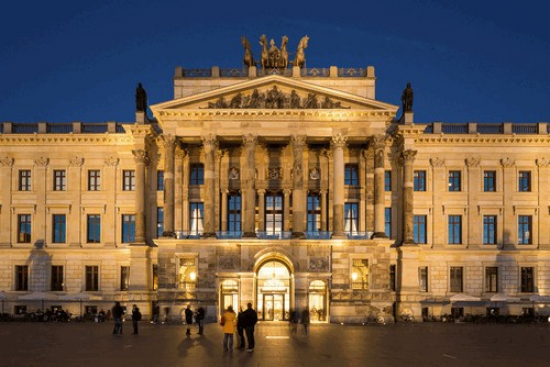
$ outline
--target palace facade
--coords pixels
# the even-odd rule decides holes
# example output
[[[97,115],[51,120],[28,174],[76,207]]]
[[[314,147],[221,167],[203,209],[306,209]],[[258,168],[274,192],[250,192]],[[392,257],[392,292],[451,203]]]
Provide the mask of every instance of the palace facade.
[[[419,322],[426,315],[497,312],[503,314],[550,313],[550,138],[547,124],[416,123],[410,104],[403,113],[398,106],[375,100],[375,68],[316,68],[264,69],[253,67],[238,69],[175,70],[173,100],[151,106],[154,118],[149,119],[141,99],[134,123],[1,123],[0,142],[0,286],[3,312],[14,314],[59,306],[76,314],[110,309],[115,300],[129,307],[136,303],[147,317],[158,304],[161,318],[179,320],[186,305],[206,307],[208,320],[214,321],[229,304],[235,309],[251,301],[264,321],[286,321],[292,309],[309,309],[315,322],[362,322],[412,316]]]

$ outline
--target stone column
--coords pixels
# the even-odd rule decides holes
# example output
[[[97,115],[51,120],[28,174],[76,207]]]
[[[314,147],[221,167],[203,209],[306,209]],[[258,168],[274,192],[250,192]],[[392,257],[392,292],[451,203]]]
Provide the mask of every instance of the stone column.
[[[259,221],[258,229],[260,232],[265,231],[265,196],[266,190],[264,189],[259,189],[258,191],[257,189],[258,201],[259,217],[258,223]]]
[[[243,226],[244,237],[256,237],[255,228],[255,197],[256,193],[254,189],[255,179],[255,151],[257,140],[257,136],[248,133],[247,135],[243,136],[244,150],[244,155],[241,170],[241,186],[243,194],[243,213],[244,213],[242,226]]]
[[[148,153],[143,149],[132,150],[136,166],[135,175],[135,234],[134,243],[139,244],[145,244],[146,235],[145,222],[145,168],[149,161]]]
[[[415,244],[414,239],[414,232],[413,228],[414,222],[413,199],[414,181],[414,176],[413,165],[417,151],[415,150],[409,149],[402,152],[403,164],[403,230],[403,245],[411,245]]]
[[[344,237],[344,154],[343,149],[346,144],[347,137],[340,134],[332,137],[331,145],[333,150],[333,197],[333,236],[338,237]]]
[[[164,213],[163,226],[164,230],[162,235],[165,237],[174,237],[174,225],[175,221],[174,219],[175,197],[175,154],[176,138],[171,134],[163,135],[164,141]]]
[[[2,189],[0,193],[1,202],[10,204],[12,196],[12,175],[14,162],[13,158],[5,156],[0,158],[0,170],[1,174],[0,179]],[[10,247],[12,244],[10,222],[11,210],[8,209],[6,204],[5,210],[0,211],[0,247]],[[18,239],[14,239],[15,244]]]
[[[325,190],[321,190],[320,193],[321,216],[321,231],[328,231],[327,220],[327,199],[326,194],[327,196],[327,191]]]
[[[290,230],[290,217],[289,219],[290,213],[290,195],[292,191],[289,189],[284,189],[283,192],[284,196],[283,209],[283,231],[286,231],[285,232]]]
[[[215,165],[216,157],[217,139],[215,135],[209,133],[209,135],[202,137],[205,158],[204,173],[205,195],[204,205],[205,209],[204,220],[204,232],[201,237],[215,237],[215,219],[216,221],[215,208],[216,199],[215,190]]]
[[[293,223],[292,227],[293,229],[292,238],[304,238],[304,224],[306,205],[306,192],[304,188],[303,152],[306,142],[306,135],[293,135],[291,138],[291,142],[293,150],[293,156],[294,160],[293,165]]]
[[[229,190],[225,189],[221,189],[222,197],[221,220],[221,231],[224,232],[228,231],[228,198]]]
[[[377,135],[373,137],[374,159],[374,238],[386,238],[385,231],[385,155],[385,135]]]
[[[178,231],[182,231],[184,227],[183,224],[183,203],[184,177],[183,162],[186,155],[186,151],[180,148],[175,150],[175,160],[174,197],[174,232]]]

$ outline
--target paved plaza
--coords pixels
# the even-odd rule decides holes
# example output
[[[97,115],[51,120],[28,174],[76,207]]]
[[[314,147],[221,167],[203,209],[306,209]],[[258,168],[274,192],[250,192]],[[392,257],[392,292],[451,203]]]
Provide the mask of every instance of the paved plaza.
[[[258,324],[256,335],[256,350],[251,353],[235,349],[231,352],[223,352],[221,328],[216,324],[206,325],[204,337],[194,334],[186,338],[184,325],[153,325],[147,322],[140,322],[140,335],[131,335],[131,323],[125,322],[124,336],[112,336],[112,323],[0,323],[0,366],[48,367],[171,366],[317,366],[546,366],[550,365],[550,324],[503,325],[497,324],[443,324],[439,323],[376,325],[312,325],[309,337],[302,334],[290,335],[286,324]]]

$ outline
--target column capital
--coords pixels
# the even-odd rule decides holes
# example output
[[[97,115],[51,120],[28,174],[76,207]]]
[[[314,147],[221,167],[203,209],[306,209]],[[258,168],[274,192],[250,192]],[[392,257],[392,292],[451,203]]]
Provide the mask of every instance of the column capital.
[[[177,141],[176,137],[172,134],[164,134],[160,137],[162,137],[163,143],[165,149],[172,149],[176,147]]]
[[[13,166],[14,162],[14,159],[6,156],[7,157],[4,157],[0,158],[0,165],[3,166],[9,166],[9,167]]]
[[[257,143],[257,136],[252,134],[246,134],[242,136],[243,140],[243,144],[247,147],[255,147],[255,146]]]
[[[411,164],[413,163],[418,152],[417,150],[416,150],[409,149],[402,152],[402,157],[404,161],[404,164]]]
[[[509,168],[514,166],[515,164],[515,160],[510,158],[511,157],[507,157],[500,160],[501,165],[505,168]]]
[[[220,190],[222,194],[227,195],[231,192],[230,191],[229,189],[222,189]]]
[[[179,159],[182,159],[187,156],[188,153],[186,149],[184,149],[179,146],[177,146],[175,152],[175,157]]]
[[[284,188],[283,193],[285,197],[288,196],[292,193],[292,190],[290,189],[285,189]]]
[[[547,158],[543,157],[535,160],[536,165],[539,167],[548,167],[550,163],[550,162]]]
[[[201,137],[201,138],[204,148],[207,152],[210,151],[214,150],[217,146],[218,145],[217,136],[213,134],[209,134],[207,135]]]
[[[132,154],[134,155],[134,159],[136,164],[143,164],[147,165],[149,162],[149,157],[147,151],[146,151],[142,149],[135,149],[137,150],[132,150]]]
[[[75,156],[69,160],[69,166],[72,167],[80,167],[82,166],[84,162],[84,158]]]
[[[34,160],[34,162],[35,166],[42,167],[46,167],[49,163],[49,159],[47,158],[41,157]]]
[[[331,142],[331,146],[334,148],[342,148],[346,146],[347,142],[347,136],[346,136],[341,133],[335,134],[337,135],[332,136]]]
[[[260,189],[256,190],[259,195],[265,195],[266,191],[265,189]]]
[[[376,149],[384,149],[386,144],[386,135],[380,134],[378,135],[373,135],[372,138],[372,144],[375,150]]]
[[[443,167],[445,164],[445,160],[444,158],[436,157],[430,159],[430,163],[432,166],[433,167]]]
[[[306,144],[306,140],[307,136],[305,135],[292,135],[291,138],[291,144],[294,149],[296,149],[303,148]]]
[[[119,159],[114,157],[110,157],[104,161],[104,165],[106,166],[113,167],[117,166],[119,163]]]

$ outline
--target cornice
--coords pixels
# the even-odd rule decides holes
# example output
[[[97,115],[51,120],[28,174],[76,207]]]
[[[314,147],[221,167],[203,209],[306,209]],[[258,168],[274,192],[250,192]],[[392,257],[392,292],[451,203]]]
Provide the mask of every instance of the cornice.
[[[518,135],[488,136],[472,135],[457,136],[439,135],[430,136],[428,135],[422,135],[416,139],[416,144],[477,144],[484,145],[491,144],[529,144],[550,145],[550,136],[544,135],[518,136]]]
[[[44,145],[75,144],[96,144],[119,145],[133,145],[134,141],[133,137],[126,135],[113,135],[101,134],[95,135],[91,134],[81,135],[53,135],[47,134],[21,135],[2,134],[4,135],[0,135],[0,144],[5,145],[33,145],[37,144]]]

